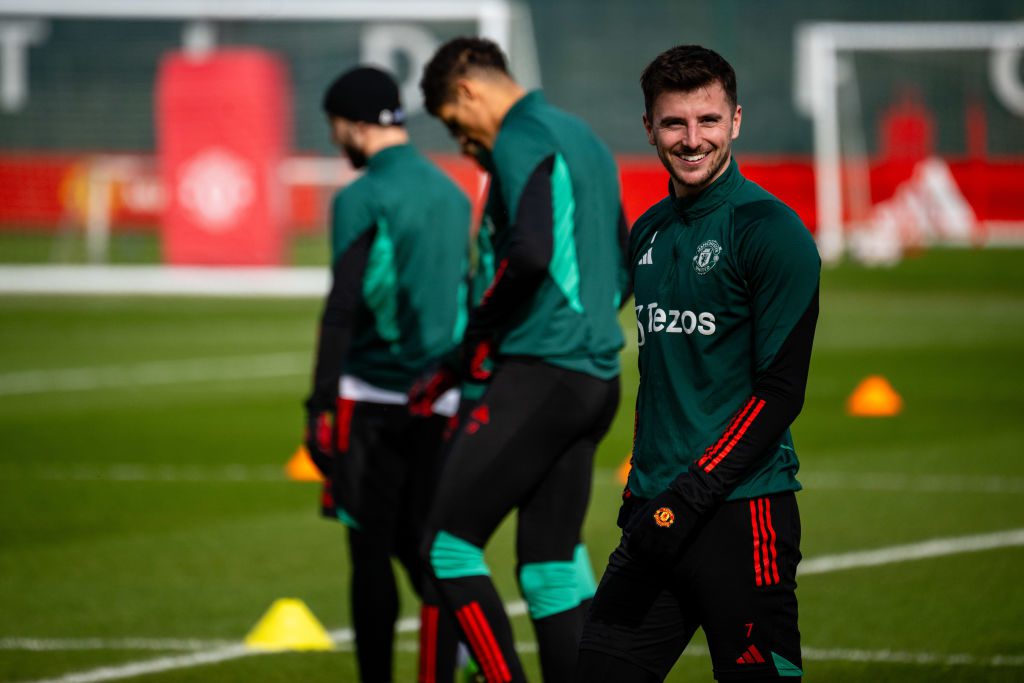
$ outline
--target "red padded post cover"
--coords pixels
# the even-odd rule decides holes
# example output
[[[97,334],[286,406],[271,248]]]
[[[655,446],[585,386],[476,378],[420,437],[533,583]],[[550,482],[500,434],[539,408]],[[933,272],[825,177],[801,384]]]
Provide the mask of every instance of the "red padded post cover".
[[[288,150],[290,131],[290,90],[284,65],[274,54],[254,49],[230,49],[197,56],[178,52],[167,55],[161,62],[156,89],[157,143],[164,186],[168,194],[162,227],[164,258],[170,264],[237,265],[280,265],[284,251],[285,191],[277,171]]]

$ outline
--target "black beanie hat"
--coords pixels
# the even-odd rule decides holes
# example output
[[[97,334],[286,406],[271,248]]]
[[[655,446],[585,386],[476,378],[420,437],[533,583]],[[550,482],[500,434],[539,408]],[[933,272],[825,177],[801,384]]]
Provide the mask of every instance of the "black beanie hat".
[[[372,67],[357,67],[344,73],[333,82],[324,94],[322,105],[324,110],[330,115],[357,122],[365,122],[383,126],[400,125],[405,122],[405,114],[401,106],[398,87],[393,78],[383,71]]]

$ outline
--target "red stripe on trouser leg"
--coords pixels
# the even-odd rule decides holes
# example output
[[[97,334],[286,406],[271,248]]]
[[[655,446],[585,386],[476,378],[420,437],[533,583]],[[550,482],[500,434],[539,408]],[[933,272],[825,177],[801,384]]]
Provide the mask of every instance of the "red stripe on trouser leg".
[[[488,649],[492,654],[497,671],[500,677],[494,683],[508,683],[511,679],[511,674],[500,648],[494,636],[491,628],[483,613],[479,603],[473,602],[469,606],[474,619],[480,627],[484,642]]]
[[[466,641],[477,660],[487,681],[491,681],[493,677],[492,663],[486,658],[481,656],[482,646],[480,636],[468,612],[468,607],[464,607],[456,612],[456,616],[463,631],[466,637]]]
[[[500,649],[494,639],[493,634],[477,603],[473,602],[460,609],[457,615],[460,623],[469,640],[469,644],[482,669],[487,683],[508,683],[511,678]]]
[[[761,547],[761,563],[763,568],[764,578],[764,585],[770,585],[773,583],[772,576],[770,572],[770,564],[769,549],[770,539],[765,522],[765,506],[767,502],[764,498],[757,499],[758,517],[759,528],[762,540]]]
[[[437,641],[438,607],[425,605],[421,609],[420,644],[420,668],[419,683],[436,683],[436,659]]]
[[[760,560],[760,550],[761,540],[758,526],[756,500],[750,500],[749,503],[751,514],[751,523],[753,538],[753,556],[755,580],[757,586],[762,586],[762,570]]]
[[[756,400],[753,396],[734,417],[727,427],[724,433],[716,443],[706,449],[703,455],[697,462],[697,467],[702,467],[714,454],[723,444],[727,442],[736,428],[742,423],[745,416]]]
[[[733,437],[726,448],[717,454],[712,461],[704,466],[704,471],[710,473],[731,451],[746,432],[765,404],[764,400],[759,400],[746,419],[738,432]]]
[[[471,602],[460,610],[458,614],[460,621],[470,640],[470,644],[482,668],[488,683],[508,683],[511,679],[511,675],[503,655],[490,626],[478,602]]]
[[[765,499],[765,518],[766,524],[770,537],[769,553],[771,564],[771,571],[774,579],[774,583],[779,583],[780,579],[777,566],[776,537],[772,522],[769,499]]]
[[[337,411],[336,422],[337,420],[336,432],[337,436],[336,445],[339,452],[344,453],[349,450],[351,421],[356,401],[338,397],[336,404]]]

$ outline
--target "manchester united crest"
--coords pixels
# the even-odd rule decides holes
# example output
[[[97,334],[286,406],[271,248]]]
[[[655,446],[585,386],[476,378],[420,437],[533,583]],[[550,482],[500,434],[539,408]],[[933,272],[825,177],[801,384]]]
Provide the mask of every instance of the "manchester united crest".
[[[663,507],[654,512],[654,520],[657,525],[664,528],[668,528],[674,523],[675,517],[673,511],[667,507]]]
[[[693,265],[694,269],[699,275],[703,275],[707,273],[715,267],[719,260],[722,249],[721,245],[715,240],[707,240],[698,246],[696,254],[693,259]]]

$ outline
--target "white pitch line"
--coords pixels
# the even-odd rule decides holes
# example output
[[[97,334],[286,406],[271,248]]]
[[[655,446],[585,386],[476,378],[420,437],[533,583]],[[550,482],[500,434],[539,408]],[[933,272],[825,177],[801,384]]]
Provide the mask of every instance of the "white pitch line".
[[[960,653],[909,652],[904,651],[847,649],[833,648],[809,648],[805,647],[801,649],[804,660],[907,664],[949,666],[1019,667],[1024,666],[1024,655],[993,655],[984,657]]]
[[[284,466],[262,465],[228,464],[216,466],[137,463],[121,463],[107,466],[68,465],[59,467],[50,465],[36,466],[9,465],[0,467],[0,480],[84,481],[168,483],[183,482],[208,483],[241,483],[287,481]]]
[[[194,653],[163,657],[67,674],[56,678],[40,679],[31,683],[98,683],[143,675],[223,662],[259,654],[268,654],[268,652],[251,649],[240,644]]]
[[[201,382],[286,377],[308,374],[311,360],[307,354],[293,353],[275,353],[258,355],[202,358],[143,362],[133,364],[9,372],[0,374],[0,396],[9,396],[77,391],[87,391],[115,388]]]
[[[877,566],[950,555],[983,551],[1024,545],[1024,528],[986,534],[961,537],[934,539],[917,543],[870,550],[823,556],[802,562],[798,567],[799,577],[850,569]]]
[[[1024,655],[995,655],[982,657],[964,653],[947,653],[852,649],[844,648],[818,648],[802,646],[801,651],[804,661],[821,661],[904,664],[947,666],[1004,667],[1024,667]],[[708,657],[710,653],[707,647],[702,645],[689,645],[683,653],[684,657]],[[399,651],[416,653],[419,648],[419,643],[410,639],[397,642],[396,647]],[[529,653],[537,652],[536,641],[516,642],[516,652]]]
[[[803,562],[800,568],[800,576],[818,574],[854,568],[875,566],[961,553],[1024,545],[1024,528],[997,533],[932,540],[920,543],[819,557]],[[23,683],[96,683],[232,660],[268,652],[249,648],[244,645],[234,645],[200,652],[164,657],[68,674],[52,678],[35,680]],[[827,649],[823,650],[805,649],[803,655],[809,659],[841,659],[849,656],[852,661],[960,665],[1005,666],[1024,666],[1024,655],[998,655],[986,658],[970,655]],[[343,647],[352,643],[353,633],[349,627],[330,632],[333,641]],[[400,619],[395,628],[400,632],[410,632],[418,628],[418,617]],[[505,606],[510,617],[526,614],[526,606],[521,600]]]
[[[800,477],[810,491],[825,489],[836,490],[894,491],[902,492],[909,491],[928,493],[945,493],[1020,494],[1024,493],[1024,478],[1012,477],[976,475],[941,475],[927,474],[917,475],[897,473],[867,472],[850,473],[838,472],[812,472]]]
[[[327,267],[227,267],[56,265],[0,265],[0,294],[163,296],[302,298],[323,296],[329,288],[329,276]]]
[[[193,651],[237,645],[237,641],[206,639],[119,638],[108,639],[98,638],[80,638],[76,639],[66,638],[47,639],[29,638],[1,638],[0,643],[0,650],[45,652],[50,651],[115,650],[147,650],[170,651],[176,650]]]
[[[221,465],[134,463],[120,463],[108,465],[69,465],[60,467],[44,465],[12,465],[0,466],[0,479],[15,480],[136,482],[261,482],[282,480],[282,468],[271,465],[231,464]],[[944,493],[974,493],[1020,495],[1024,494],[1024,478],[975,475],[906,475],[886,473],[862,473],[820,472],[803,479],[811,492],[822,489],[841,490],[867,490],[885,492]],[[598,476],[610,475],[614,470],[601,468]]]

